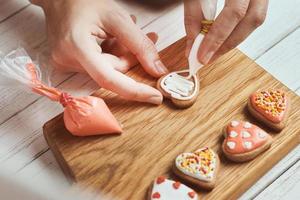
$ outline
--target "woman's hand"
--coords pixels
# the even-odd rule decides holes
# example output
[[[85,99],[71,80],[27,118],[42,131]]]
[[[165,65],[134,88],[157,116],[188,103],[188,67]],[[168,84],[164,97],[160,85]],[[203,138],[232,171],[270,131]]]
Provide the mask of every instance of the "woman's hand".
[[[233,49],[249,36],[254,30],[264,22],[266,16],[268,4],[268,0],[225,0],[225,6],[213,24],[203,41],[198,51],[198,60],[204,64],[210,63],[220,56]],[[200,32],[201,28],[201,20],[203,20],[203,15],[200,3],[200,0],[184,0],[185,25],[187,37],[186,57],[188,55],[195,38]]]
[[[52,60],[58,68],[70,71],[86,72],[101,86],[118,94],[124,98],[132,100],[147,102],[159,105],[162,101],[162,94],[157,90],[145,84],[139,83],[123,74],[133,66],[140,62],[146,72],[155,77],[159,77],[168,72],[160,60],[158,53],[154,45],[157,39],[157,35],[153,33],[148,34],[148,37],[135,25],[134,20],[127,13],[112,0],[32,0],[32,2],[42,7],[45,12],[48,36],[48,40],[50,45]],[[103,41],[100,47],[99,40]]]

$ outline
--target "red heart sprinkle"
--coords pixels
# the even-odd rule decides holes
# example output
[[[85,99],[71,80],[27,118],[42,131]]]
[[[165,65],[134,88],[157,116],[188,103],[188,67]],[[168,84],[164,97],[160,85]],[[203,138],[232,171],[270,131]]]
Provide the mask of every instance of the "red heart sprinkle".
[[[154,194],[153,192],[152,198],[157,199],[159,199],[161,196],[159,192],[155,192]]]
[[[157,184],[160,184],[164,182],[166,178],[163,176],[159,176],[156,181]]]
[[[180,182],[177,182],[173,183],[173,185],[174,189],[178,189],[180,187],[181,183]]]
[[[196,192],[192,191],[188,193],[189,197],[193,199],[195,197],[195,193]]]

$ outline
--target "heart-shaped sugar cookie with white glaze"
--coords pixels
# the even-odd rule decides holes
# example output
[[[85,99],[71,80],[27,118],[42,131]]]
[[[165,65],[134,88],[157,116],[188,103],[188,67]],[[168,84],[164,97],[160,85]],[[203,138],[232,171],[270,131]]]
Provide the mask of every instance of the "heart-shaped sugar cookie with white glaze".
[[[192,183],[202,188],[210,190],[215,187],[216,177],[218,172],[219,164],[219,160],[218,156],[212,149],[205,147],[206,148],[199,149],[193,153],[183,153],[177,156],[173,169],[174,173],[183,179]]]
[[[183,70],[181,71],[175,71],[163,76],[158,80],[157,85],[158,90],[160,90],[164,97],[165,97],[171,100],[176,107],[182,108],[186,108],[192,106],[195,102],[197,98],[199,92],[199,88],[200,84],[196,74],[189,79],[187,79],[189,72],[188,70]]]
[[[255,92],[249,97],[248,104],[248,109],[253,116],[268,126],[276,131],[281,131],[286,125],[286,121],[287,121],[290,108],[290,100],[288,96],[284,91],[275,89],[270,89],[266,90],[260,90]]]
[[[149,191],[148,199],[151,200],[198,200],[198,196],[196,192],[192,189],[185,185],[180,182],[176,181],[170,180],[163,176],[159,176],[161,177],[156,178],[152,185],[152,186]]]
[[[261,153],[266,150],[271,146],[272,141],[272,137],[267,133],[263,130],[255,125],[251,124],[250,122],[238,121],[233,121],[225,128],[224,133],[225,138],[222,147],[224,154],[231,160],[238,162],[242,162],[247,161],[253,159]]]

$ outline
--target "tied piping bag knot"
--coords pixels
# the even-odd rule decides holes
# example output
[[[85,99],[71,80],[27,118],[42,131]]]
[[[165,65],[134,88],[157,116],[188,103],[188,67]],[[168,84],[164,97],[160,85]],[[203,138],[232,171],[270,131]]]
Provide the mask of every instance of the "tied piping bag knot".
[[[24,89],[30,89],[31,92],[47,97],[52,101],[59,102],[64,106],[63,118],[66,129],[72,134],[76,136],[104,135],[109,134],[121,134],[123,129],[110,111],[103,99],[91,96],[77,97],[71,97],[68,93],[60,91],[59,89],[47,85],[42,82],[41,71],[38,65],[34,64],[25,49],[19,48],[0,58],[0,87],[20,87]]]
[[[62,92],[60,96],[60,97],[59,101],[62,106],[65,107],[66,107],[69,102],[73,100],[73,97],[69,94],[65,92]]]

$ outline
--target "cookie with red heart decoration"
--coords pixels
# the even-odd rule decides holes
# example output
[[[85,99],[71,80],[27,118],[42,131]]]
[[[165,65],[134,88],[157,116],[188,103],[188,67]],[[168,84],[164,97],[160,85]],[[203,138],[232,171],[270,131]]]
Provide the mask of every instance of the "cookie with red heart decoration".
[[[210,190],[215,187],[217,172],[218,174],[219,162],[220,162],[218,156],[212,149],[205,147],[198,150],[192,153],[183,153],[177,156],[173,169],[174,173],[183,179],[187,181],[204,189]]]
[[[251,114],[256,118],[271,128],[276,131],[281,131],[286,125],[290,108],[290,100],[288,96],[284,91],[275,89],[270,89],[266,90],[260,90],[250,95],[248,102],[248,109]]]
[[[161,177],[156,178],[153,183],[149,191],[148,199],[151,200],[198,200],[198,196],[196,192],[192,189],[185,185],[180,182],[176,181],[170,180],[163,176],[159,176]]]
[[[247,161],[253,159],[260,154],[268,149],[271,145],[272,141],[272,137],[267,133],[263,130],[257,126],[249,122],[239,121],[233,121],[225,128],[224,133],[225,138],[222,146],[222,150],[228,159],[238,162],[242,162]]]

